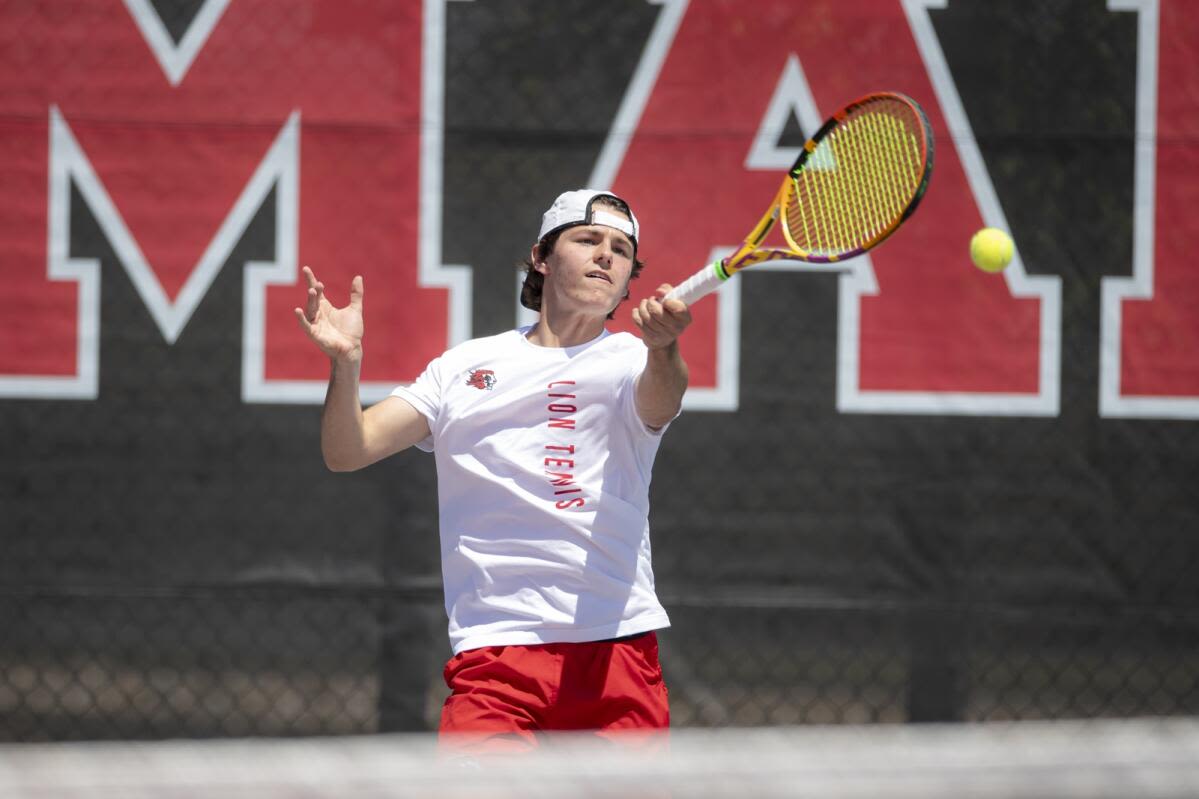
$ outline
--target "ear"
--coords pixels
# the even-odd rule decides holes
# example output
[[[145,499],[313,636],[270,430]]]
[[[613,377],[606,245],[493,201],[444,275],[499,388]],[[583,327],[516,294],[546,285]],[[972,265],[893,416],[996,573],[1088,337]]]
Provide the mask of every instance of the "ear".
[[[530,261],[533,265],[534,270],[543,275],[547,275],[549,271],[548,266],[545,261],[544,261],[539,258],[539,247],[536,243],[531,247]]]

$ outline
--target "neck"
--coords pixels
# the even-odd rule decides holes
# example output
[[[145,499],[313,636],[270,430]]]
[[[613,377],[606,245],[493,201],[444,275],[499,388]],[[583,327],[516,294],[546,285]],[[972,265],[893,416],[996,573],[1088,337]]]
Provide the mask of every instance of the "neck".
[[[543,305],[539,322],[527,333],[527,339],[532,343],[539,346],[559,348],[571,347],[583,344],[596,338],[604,329],[605,317],[596,317],[591,315],[555,313]]]

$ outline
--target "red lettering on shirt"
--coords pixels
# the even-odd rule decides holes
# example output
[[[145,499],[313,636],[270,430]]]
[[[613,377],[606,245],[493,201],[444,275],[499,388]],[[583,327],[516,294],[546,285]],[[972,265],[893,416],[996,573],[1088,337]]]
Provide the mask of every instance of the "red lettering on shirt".
[[[576,486],[574,476],[576,448],[575,444],[557,442],[544,445],[544,449],[553,454],[543,457],[543,465],[548,482],[554,489],[553,496],[583,493],[583,489]],[[555,387],[576,385],[574,380],[560,380],[550,382],[547,387],[547,411],[550,415],[547,422],[548,428],[575,431],[578,405],[558,401],[578,399],[576,393],[554,392]],[[587,502],[583,497],[555,500],[553,505],[560,510],[583,507]]]

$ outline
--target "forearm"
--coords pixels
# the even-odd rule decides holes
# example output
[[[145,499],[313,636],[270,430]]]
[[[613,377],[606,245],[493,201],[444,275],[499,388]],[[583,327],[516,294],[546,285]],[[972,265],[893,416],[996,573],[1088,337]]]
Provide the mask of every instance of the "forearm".
[[[638,414],[644,423],[653,428],[662,428],[678,414],[688,384],[689,372],[676,339],[665,347],[649,350],[645,369],[638,380],[636,397]]]
[[[332,369],[321,419],[321,450],[327,467],[334,471],[350,471],[366,465],[363,461],[366,448],[364,416],[359,394],[360,376],[360,361],[351,361],[332,359]]]

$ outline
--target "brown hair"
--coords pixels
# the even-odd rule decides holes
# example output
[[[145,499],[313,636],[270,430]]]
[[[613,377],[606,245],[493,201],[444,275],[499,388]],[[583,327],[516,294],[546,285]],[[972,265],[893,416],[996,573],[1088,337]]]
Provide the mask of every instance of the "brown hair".
[[[519,266],[525,270],[526,274],[520,295],[521,304],[525,307],[540,313],[544,280],[544,276],[534,268],[534,259],[527,257]],[[536,261],[543,261],[551,254],[560,235],[568,228],[564,228],[550,233],[537,244],[536,253]],[[603,196],[596,199],[595,205],[611,208],[631,217],[631,213],[627,204],[617,198],[609,196]],[[633,265],[630,280],[638,278],[645,265],[636,255],[636,245],[634,241],[634,252]],[[615,310],[608,315],[609,320],[614,318]],[[624,299],[629,298],[627,292]]]

